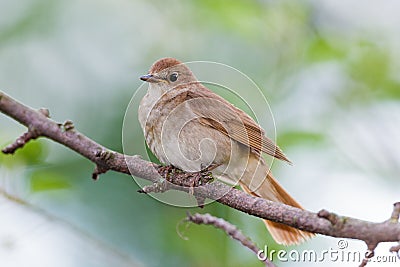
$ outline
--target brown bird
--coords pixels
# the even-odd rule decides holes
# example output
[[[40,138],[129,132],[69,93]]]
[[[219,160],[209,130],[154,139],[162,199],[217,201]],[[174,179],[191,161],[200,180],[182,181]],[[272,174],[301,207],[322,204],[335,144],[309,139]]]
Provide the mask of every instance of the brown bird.
[[[139,78],[149,83],[149,89],[141,101],[138,116],[147,143],[150,149],[163,164],[171,165],[188,172],[198,172],[210,166],[216,167],[212,170],[214,176],[240,184],[244,191],[252,195],[295,207],[302,208],[282,187],[273,177],[269,167],[262,156],[262,152],[281,160],[290,162],[279,148],[266,136],[264,131],[250,116],[210,90],[199,82],[187,66],[174,58],[163,58],[153,64],[148,74]],[[276,242],[287,245],[298,244],[315,235],[281,224],[264,220],[269,231]]]

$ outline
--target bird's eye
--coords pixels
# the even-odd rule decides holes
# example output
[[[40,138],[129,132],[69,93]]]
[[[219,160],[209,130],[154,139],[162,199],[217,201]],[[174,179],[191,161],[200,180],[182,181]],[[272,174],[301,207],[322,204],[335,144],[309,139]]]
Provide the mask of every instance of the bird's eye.
[[[178,78],[178,73],[175,72],[173,73],[169,76],[169,80],[172,82],[175,82]]]

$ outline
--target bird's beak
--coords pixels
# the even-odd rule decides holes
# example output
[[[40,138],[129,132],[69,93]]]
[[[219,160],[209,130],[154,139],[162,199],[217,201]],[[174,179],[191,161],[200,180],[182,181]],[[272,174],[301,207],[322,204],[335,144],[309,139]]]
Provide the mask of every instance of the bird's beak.
[[[152,74],[147,74],[142,76],[139,78],[143,81],[151,83],[157,83],[162,81],[162,79]]]

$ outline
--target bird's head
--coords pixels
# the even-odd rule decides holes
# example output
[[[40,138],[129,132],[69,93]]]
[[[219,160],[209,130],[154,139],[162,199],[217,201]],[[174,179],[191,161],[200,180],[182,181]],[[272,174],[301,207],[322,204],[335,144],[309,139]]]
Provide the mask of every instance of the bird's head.
[[[175,87],[179,85],[196,81],[196,78],[188,67],[183,63],[176,59],[172,58],[162,58],[154,63],[147,74],[140,77],[141,80],[148,82],[152,84],[152,86],[158,86],[162,87],[166,89]]]

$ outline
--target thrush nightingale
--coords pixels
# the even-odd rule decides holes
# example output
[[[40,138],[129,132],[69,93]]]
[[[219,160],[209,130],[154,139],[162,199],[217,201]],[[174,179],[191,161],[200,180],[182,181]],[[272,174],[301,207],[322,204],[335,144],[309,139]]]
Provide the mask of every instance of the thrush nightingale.
[[[149,83],[149,87],[147,93],[140,102],[138,116],[148,146],[153,153],[163,164],[171,165],[188,172],[197,172],[213,165],[212,175],[235,183],[238,182],[244,191],[249,194],[295,207],[302,208],[282,187],[274,178],[261,153],[265,153],[280,160],[290,162],[279,148],[266,136],[264,131],[250,116],[207,88],[199,82],[187,66],[174,58],[164,58],[155,62],[151,67],[147,75],[141,76],[140,79]],[[282,224],[264,220],[269,231],[276,242],[287,245],[298,244],[314,235]]]

